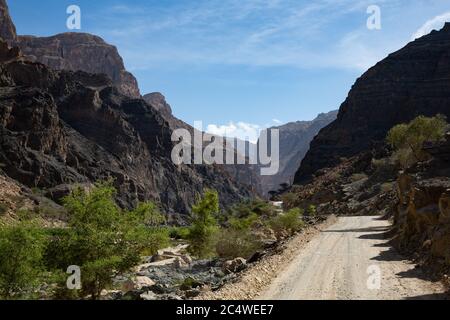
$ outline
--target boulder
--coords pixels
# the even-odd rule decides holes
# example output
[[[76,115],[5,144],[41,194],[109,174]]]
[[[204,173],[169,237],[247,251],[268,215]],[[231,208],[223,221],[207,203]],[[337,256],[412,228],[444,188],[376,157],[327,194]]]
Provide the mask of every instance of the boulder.
[[[138,290],[142,290],[154,286],[156,283],[151,279],[145,276],[137,276],[133,279],[130,279],[122,283],[122,291],[126,292]]]
[[[247,263],[245,259],[243,258],[235,258],[237,259],[225,261],[222,266],[222,271],[226,274],[235,273],[239,272],[243,270],[247,267]]]

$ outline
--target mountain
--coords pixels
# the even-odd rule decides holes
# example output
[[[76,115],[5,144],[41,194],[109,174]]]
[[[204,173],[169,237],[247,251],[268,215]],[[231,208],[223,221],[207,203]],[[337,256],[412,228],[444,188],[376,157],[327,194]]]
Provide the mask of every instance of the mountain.
[[[282,126],[271,128],[278,129],[280,134],[280,165],[278,174],[271,176],[260,176],[260,183],[262,191],[266,196],[271,191],[277,191],[280,187],[280,185],[286,183],[290,186],[294,179],[295,174],[299,167],[302,160],[309,149],[309,145],[312,140],[322,128],[326,126],[336,119],[337,111],[321,114],[315,119],[311,121],[299,121],[286,124]]]
[[[408,44],[402,49],[390,55],[370,69],[355,82],[345,102],[341,106],[336,120],[326,127],[315,137],[307,154],[295,176],[294,183],[300,184],[310,181],[314,173],[321,169],[335,166],[343,158],[347,158],[369,149],[384,140],[389,129],[397,124],[410,121],[420,115],[432,116],[440,113],[450,118],[450,23],[446,23],[442,30],[433,32]]]
[[[116,47],[109,44],[99,37],[90,34],[80,33],[64,33],[49,37],[21,36],[16,34],[16,29],[9,14],[8,7],[5,0],[0,0],[0,34],[10,45],[19,47],[27,58],[29,60],[43,63],[56,70],[85,71],[85,72],[98,74],[103,73],[109,76],[122,94],[135,98],[140,98],[140,92],[136,78],[126,70],[122,59]]]
[[[3,171],[10,177],[27,186],[45,190],[47,196],[57,201],[76,183],[87,184],[113,177],[119,193],[118,200],[123,207],[133,206],[137,201],[152,200],[159,201],[167,213],[186,213],[204,188],[214,188],[220,192],[222,204],[229,204],[251,195],[250,191],[234,182],[222,167],[201,165],[174,165],[171,160],[171,151],[174,144],[171,140],[172,129],[162,115],[153,107],[141,99],[132,99],[121,94],[106,76],[79,72],[53,70],[42,64],[28,61],[17,54],[17,50],[9,49],[5,42],[0,42],[0,132],[0,161]]]
[[[122,207],[132,207],[139,201],[152,200],[161,204],[163,210],[176,220],[185,220],[185,216],[179,214],[187,214],[199,195],[206,188],[216,189],[220,194],[222,208],[253,195],[252,189],[245,184],[237,183],[223,166],[191,165],[175,165],[170,158],[174,144],[171,140],[173,130],[178,127],[190,127],[170,114],[162,95],[154,94],[151,103],[123,92],[123,88],[105,72],[96,74],[79,70],[75,71],[62,60],[56,59],[62,63],[50,66],[38,62],[49,58],[44,55],[35,59],[30,57],[31,52],[45,53],[45,48],[25,48],[25,54],[17,47],[11,48],[6,42],[0,41],[0,172],[25,186],[38,189],[48,197],[58,202],[77,184],[88,186],[96,181],[112,178],[118,191],[117,200]],[[84,57],[91,66],[91,59],[99,60],[97,55],[89,55],[90,50],[97,50],[96,44],[101,44],[103,40],[95,36],[66,34],[70,38],[87,41],[87,46],[82,42],[77,46],[79,55],[70,55],[70,64],[82,66]],[[0,30],[15,30],[7,11],[6,3],[0,0],[2,13]],[[53,43],[57,39],[50,37],[26,43]],[[114,47],[104,44],[101,49],[104,53]],[[9,44],[25,44],[11,37]],[[8,38],[11,32],[6,32],[2,37]]]

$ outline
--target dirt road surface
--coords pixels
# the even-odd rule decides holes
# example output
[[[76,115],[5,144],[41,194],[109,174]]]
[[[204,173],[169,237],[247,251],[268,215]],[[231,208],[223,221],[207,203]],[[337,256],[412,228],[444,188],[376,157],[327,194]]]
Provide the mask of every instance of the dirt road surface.
[[[441,284],[428,281],[421,271],[397,253],[387,242],[384,234],[389,230],[389,222],[373,216],[339,217],[337,223],[319,233],[296,257],[277,277],[259,299],[289,300],[306,299],[412,299],[444,299],[444,289]]]

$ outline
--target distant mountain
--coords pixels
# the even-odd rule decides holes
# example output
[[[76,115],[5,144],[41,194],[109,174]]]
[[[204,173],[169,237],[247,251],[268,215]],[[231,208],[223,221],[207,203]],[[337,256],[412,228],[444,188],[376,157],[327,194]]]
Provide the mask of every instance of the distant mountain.
[[[340,108],[337,120],[321,130],[311,143],[311,147],[301,165],[295,177],[295,183],[304,183],[310,181],[317,170],[333,166],[339,163],[341,158],[353,156],[372,147],[384,140],[389,129],[397,124],[409,121],[420,115],[432,116],[440,113],[450,118],[450,23],[446,23],[442,30],[433,32],[410,43],[400,50],[392,54],[367,71],[363,76],[356,81],[347,98]]]
[[[320,114],[316,119],[309,121],[299,121],[286,124],[278,127],[274,127],[274,129],[279,129],[280,135],[280,163],[279,174],[272,176],[261,176],[259,183],[263,193],[267,195],[269,191],[277,191],[280,187],[280,185],[286,183],[290,185],[293,183],[294,177],[302,160],[309,149],[309,145],[312,140],[322,128],[326,126],[336,119],[337,111],[330,111],[332,112]]]

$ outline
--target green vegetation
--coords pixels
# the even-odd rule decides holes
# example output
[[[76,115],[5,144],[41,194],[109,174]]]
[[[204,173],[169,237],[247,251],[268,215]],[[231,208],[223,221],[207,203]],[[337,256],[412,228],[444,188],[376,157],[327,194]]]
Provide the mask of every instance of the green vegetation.
[[[211,190],[206,190],[204,195],[192,209],[192,219],[189,231],[188,240],[190,244],[189,248],[189,252],[199,257],[203,258],[213,256],[216,238],[219,227],[214,215],[217,215],[219,211],[219,201],[218,192]]]
[[[30,288],[44,268],[51,273],[51,278],[61,284],[54,293],[57,298],[73,298],[89,296],[93,299],[98,299],[102,290],[110,286],[114,276],[129,269],[139,263],[142,254],[154,254],[159,249],[169,245],[168,229],[161,227],[165,220],[154,203],[140,203],[135,210],[127,211],[120,209],[114,201],[116,191],[110,182],[97,184],[89,193],[80,188],[76,189],[64,199],[64,207],[69,216],[68,228],[60,229],[45,229],[29,222],[21,222],[15,226],[1,227],[0,232],[0,279],[1,295],[6,298],[19,296],[21,292]],[[82,289],[76,292],[65,289],[65,271],[69,265],[75,265],[81,268]],[[24,211],[17,214],[21,220],[28,221],[34,218],[35,213]]]
[[[427,153],[423,149],[423,144],[426,142],[435,142],[440,140],[443,138],[448,127],[445,116],[440,115],[433,117],[420,116],[407,124],[400,124],[392,128],[387,135],[387,142],[395,151],[393,157],[403,168],[407,168],[418,162],[427,160],[429,157]]]
[[[21,210],[17,212],[18,222],[13,225],[0,226],[0,297],[6,299],[15,299],[32,297],[42,283],[50,284],[46,295],[58,299],[76,299],[88,297],[92,299],[99,299],[103,289],[110,289],[115,276],[126,272],[139,263],[142,256],[155,254],[159,249],[170,246],[172,238],[186,240],[189,244],[188,251],[199,258],[216,257],[231,259],[239,257],[249,258],[257,251],[261,249],[265,240],[274,238],[274,233],[279,237],[288,236],[300,230],[303,226],[301,209],[293,209],[281,214],[278,209],[269,203],[259,199],[247,200],[234,206],[224,214],[220,214],[218,193],[213,190],[205,190],[204,194],[192,208],[191,224],[186,227],[167,227],[165,219],[155,204],[150,202],[141,203],[133,210],[125,210],[118,207],[114,200],[116,192],[111,182],[98,183],[88,191],[77,187],[63,201],[63,213],[69,223],[63,228],[45,228],[37,222],[42,222],[42,215],[49,210]],[[69,266],[79,266],[81,271],[81,290],[69,290],[66,285],[68,275],[66,271]],[[315,207],[311,206],[307,211],[310,216],[315,215]],[[58,212],[52,212],[51,216],[59,216]]]
[[[298,208],[294,208],[278,216],[271,219],[268,224],[278,237],[282,237],[286,235],[291,235],[296,232],[300,230],[305,225],[301,219],[302,214],[303,216],[303,211]]]
[[[0,297],[4,299],[22,298],[25,292],[34,288],[38,283],[38,279],[43,273],[42,262],[42,258],[46,245],[46,238],[44,232],[31,221],[24,221],[12,226],[5,226],[0,229]]]
[[[247,229],[241,229],[229,228],[227,229],[221,229],[216,246],[216,251],[218,256],[225,259],[232,259],[240,257],[247,259],[249,258],[257,251],[261,248],[261,243],[255,237],[251,230]]]
[[[315,205],[311,204],[312,205],[309,205],[306,211],[306,215],[310,217],[316,217],[317,215],[317,209]]]

